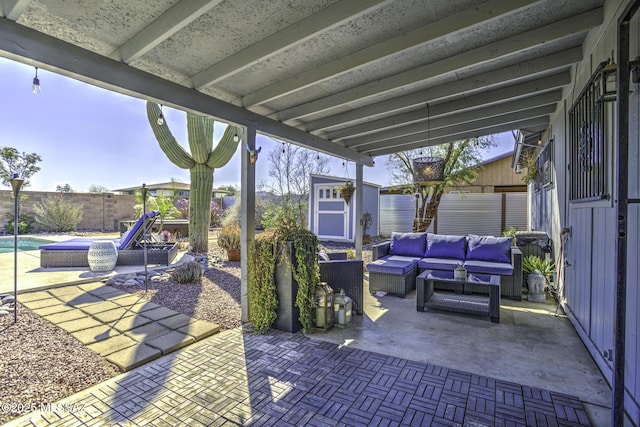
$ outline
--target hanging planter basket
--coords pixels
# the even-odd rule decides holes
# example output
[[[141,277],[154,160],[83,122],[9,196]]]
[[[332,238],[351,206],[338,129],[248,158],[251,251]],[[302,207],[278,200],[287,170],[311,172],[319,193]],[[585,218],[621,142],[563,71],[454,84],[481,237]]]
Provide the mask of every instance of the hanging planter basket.
[[[348,205],[350,201],[355,190],[355,188],[351,182],[352,181],[349,181],[338,187],[341,196],[345,201]]]
[[[444,179],[444,175],[445,163],[443,158],[437,157],[421,157],[415,159],[412,161],[413,167],[413,179],[415,184],[430,184],[436,182],[442,182]]]

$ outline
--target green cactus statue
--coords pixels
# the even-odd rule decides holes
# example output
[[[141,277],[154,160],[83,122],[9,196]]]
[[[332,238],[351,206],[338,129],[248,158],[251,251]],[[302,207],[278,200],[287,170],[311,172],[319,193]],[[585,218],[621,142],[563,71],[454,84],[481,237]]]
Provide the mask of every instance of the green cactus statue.
[[[237,149],[238,143],[237,139],[238,129],[232,126],[228,126],[217,146],[213,148],[214,119],[187,113],[188,139],[191,155],[176,141],[165,120],[160,125],[158,118],[161,113],[161,108],[155,103],[147,102],[147,116],[152,129],[161,149],[174,164],[181,168],[190,170],[189,236],[190,246],[194,252],[208,252],[208,232],[209,228],[214,169],[224,166],[231,158]]]

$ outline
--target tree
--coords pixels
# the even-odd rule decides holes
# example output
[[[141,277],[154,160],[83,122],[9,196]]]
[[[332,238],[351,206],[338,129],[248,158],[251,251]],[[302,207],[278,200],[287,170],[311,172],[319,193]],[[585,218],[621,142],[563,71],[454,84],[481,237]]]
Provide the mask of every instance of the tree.
[[[23,186],[29,186],[29,181],[27,180],[41,169],[37,164],[37,163],[42,161],[41,157],[35,153],[28,154],[24,152],[20,153],[16,148],[10,147],[0,147],[0,182],[6,186],[10,186],[10,179],[16,174],[21,178],[25,180]]]
[[[306,148],[289,144],[282,144],[282,147],[276,147],[269,152],[269,168],[268,175],[274,179],[273,183],[268,187],[277,195],[290,197],[294,201],[299,201],[303,199],[308,195],[310,180],[310,174],[330,174],[329,158],[325,156],[321,156],[315,152]]]
[[[208,235],[213,184],[213,175],[214,169],[224,166],[231,158],[235,152],[238,144],[238,129],[228,125],[221,139],[213,149],[214,119],[187,112],[188,143],[191,151],[191,155],[180,145],[172,134],[165,120],[158,120],[162,111],[156,103],[147,102],[147,117],[156,138],[162,150],[173,163],[182,168],[190,170],[189,236],[191,248],[195,252],[208,252]]]
[[[225,190],[228,191],[228,195],[231,196],[239,196],[240,192],[240,190],[237,186],[233,185],[225,185],[227,186],[223,186],[217,187],[221,190]]]
[[[91,193],[107,193],[111,191],[106,187],[101,185],[100,185],[93,184],[89,186],[88,191]]]
[[[56,186],[56,192],[67,193],[73,193],[75,192],[72,188],[67,182],[64,186],[59,186],[61,185]]]
[[[426,231],[437,214],[440,201],[446,187],[464,183],[470,184],[476,179],[479,171],[482,151],[496,144],[491,136],[487,137],[468,139],[452,142],[428,148],[428,155],[443,158],[445,162],[444,173],[444,180],[436,184],[428,185],[417,185],[413,183],[413,159],[421,156],[422,150],[414,150],[399,152],[389,156],[386,162],[393,184],[405,186],[407,192],[418,194],[420,203],[414,224],[413,231]]]

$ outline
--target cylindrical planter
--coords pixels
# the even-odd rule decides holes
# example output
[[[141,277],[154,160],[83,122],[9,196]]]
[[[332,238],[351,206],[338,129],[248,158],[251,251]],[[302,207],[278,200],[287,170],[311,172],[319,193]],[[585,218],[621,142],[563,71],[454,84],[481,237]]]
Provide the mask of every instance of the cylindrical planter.
[[[227,250],[227,256],[229,261],[240,261],[241,257],[241,252],[238,248],[237,250]]]
[[[116,264],[118,256],[116,245],[113,241],[107,240],[96,240],[91,243],[87,256],[89,265],[91,271],[109,271],[113,270]]]

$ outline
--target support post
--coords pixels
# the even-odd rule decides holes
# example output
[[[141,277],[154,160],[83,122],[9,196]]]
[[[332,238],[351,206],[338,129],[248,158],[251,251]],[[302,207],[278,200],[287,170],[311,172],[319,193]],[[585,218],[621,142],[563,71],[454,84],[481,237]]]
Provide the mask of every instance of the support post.
[[[256,153],[256,124],[250,124],[242,134],[241,149],[243,153],[241,157],[241,269],[241,322],[247,322],[249,318],[248,291],[249,276],[248,273],[248,265],[249,249],[255,238],[255,168],[260,164],[258,159],[255,163],[251,163],[251,153]]]
[[[19,200],[20,190],[24,182],[24,181],[18,174],[14,174],[10,181],[12,187],[14,198],[14,303],[14,324],[17,323],[17,308],[18,304],[17,293],[17,278],[18,274],[17,269],[17,256],[18,238],[19,206]]]
[[[143,259],[144,263],[145,283],[145,291],[148,291],[148,278],[147,255],[147,230],[146,221],[143,220]],[[142,217],[144,218],[146,214],[146,210],[147,190],[146,183],[142,183],[142,187],[143,209]]]
[[[363,234],[362,225],[363,203],[363,167],[362,163],[355,162],[356,170],[356,179],[355,202],[355,228],[354,232],[355,238],[355,243],[356,259],[361,260],[362,258]]]

